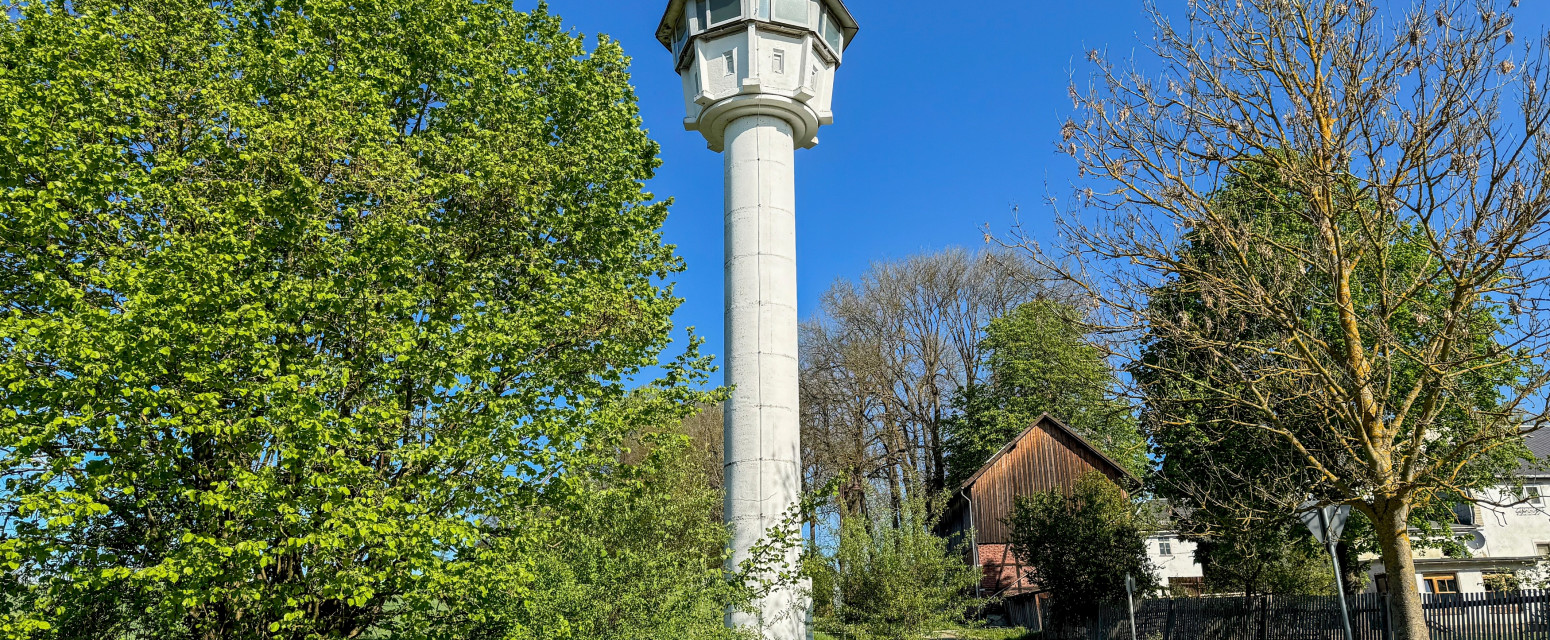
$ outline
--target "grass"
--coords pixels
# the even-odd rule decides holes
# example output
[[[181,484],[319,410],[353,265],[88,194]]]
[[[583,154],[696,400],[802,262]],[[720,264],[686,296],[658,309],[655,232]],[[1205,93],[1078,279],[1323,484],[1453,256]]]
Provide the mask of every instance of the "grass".
[[[1035,640],[1038,635],[1021,628],[1011,629],[999,629],[983,628],[979,629],[963,628],[951,628],[923,636],[921,640]],[[815,640],[854,640],[843,636],[834,636],[819,632],[815,634]]]

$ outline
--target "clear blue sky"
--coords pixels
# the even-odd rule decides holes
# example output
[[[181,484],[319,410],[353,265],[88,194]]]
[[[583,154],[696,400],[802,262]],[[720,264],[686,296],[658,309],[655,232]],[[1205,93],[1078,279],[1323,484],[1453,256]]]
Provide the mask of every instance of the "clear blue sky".
[[[1012,220],[1011,207],[1020,204],[1023,223],[1037,233],[1049,229],[1045,194],[1066,195],[1074,175],[1070,160],[1053,152],[1059,126],[1071,109],[1067,93],[1072,70],[1083,71],[1082,52],[1104,47],[1114,54],[1142,53],[1152,34],[1139,0],[979,0],[974,2],[906,0],[846,0],[862,28],[836,79],[835,124],[820,131],[821,145],[797,153],[799,285],[802,318],[814,314],[820,294],[838,278],[856,278],[872,262],[955,245],[976,248],[984,245],[983,226],[1004,232]],[[665,232],[689,264],[676,289],[686,300],[676,319],[679,330],[692,325],[706,340],[707,353],[722,354],[723,310],[722,164],[698,133],[683,131],[681,86],[653,33],[668,0],[550,0],[550,8],[579,34],[612,36],[634,57],[633,76],[647,128],[662,147],[663,166],[649,188],[659,197],[676,199]],[[1519,10],[1518,34],[1527,38],[1550,22],[1550,3],[1533,0]],[[1182,15],[1184,0],[1158,0],[1167,13]],[[534,0],[516,0],[519,10],[537,5]]]

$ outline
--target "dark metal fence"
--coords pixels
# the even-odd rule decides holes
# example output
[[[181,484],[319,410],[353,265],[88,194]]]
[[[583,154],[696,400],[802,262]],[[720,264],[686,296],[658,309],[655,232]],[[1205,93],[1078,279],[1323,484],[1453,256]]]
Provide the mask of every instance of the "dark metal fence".
[[[1295,597],[1261,596],[1257,597],[1218,597],[1146,600],[1138,605],[1135,618],[1137,640],[1344,640],[1337,597]],[[1550,591],[1522,591],[1473,594],[1422,595],[1431,640],[1550,640]],[[1088,623],[1061,628],[1047,627],[1044,637],[1053,640],[1130,640],[1131,634],[1128,613],[1124,607],[1105,607]],[[1349,600],[1353,635],[1356,640],[1388,640],[1394,637],[1391,631],[1387,595],[1363,594]]]

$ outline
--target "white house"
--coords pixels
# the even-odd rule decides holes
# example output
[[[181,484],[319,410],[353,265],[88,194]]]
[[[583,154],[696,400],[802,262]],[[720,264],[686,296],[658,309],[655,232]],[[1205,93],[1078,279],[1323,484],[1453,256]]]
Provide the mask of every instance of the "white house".
[[[1196,543],[1181,537],[1176,532],[1162,531],[1149,536],[1147,541],[1148,555],[1154,567],[1154,572],[1162,586],[1171,590],[1174,595],[1200,595],[1203,589],[1203,569],[1195,559]]]
[[[1460,504],[1455,507],[1455,522],[1451,524],[1454,534],[1465,539],[1471,558],[1449,558],[1434,550],[1418,550],[1415,556],[1416,572],[1415,579],[1422,593],[1479,593],[1492,587],[1490,576],[1507,576],[1535,566],[1540,560],[1550,556],[1550,472],[1541,467],[1550,466],[1550,431],[1529,434],[1527,444],[1538,460],[1522,465],[1519,470],[1527,495],[1527,503],[1513,504],[1521,500],[1508,485],[1479,492],[1474,497],[1488,504]],[[1390,580],[1380,559],[1372,558],[1370,590],[1386,591]]]

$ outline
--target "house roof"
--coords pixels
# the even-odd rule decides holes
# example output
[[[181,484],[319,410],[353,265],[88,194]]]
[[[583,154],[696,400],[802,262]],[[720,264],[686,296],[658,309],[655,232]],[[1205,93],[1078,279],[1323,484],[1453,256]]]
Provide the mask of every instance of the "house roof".
[[[1534,430],[1530,430],[1525,435],[1525,443],[1535,459],[1522,461],[1518,472],[1520,476],[1535,477],[1550,476],[1550,425]]]
[[[1002,457],[1014,449],[1023,440],[1043,425],[1047,425],[1071,437],[1081,447],[1094,454],[1097,459],[1106,464],[1136,485],[1140,485],[1141,481],[1132,474],[1062,422],[1046,412],[1031,423],[1029,427],[987,460],[972,476],[960,485],[960,491],[969,489]]]

